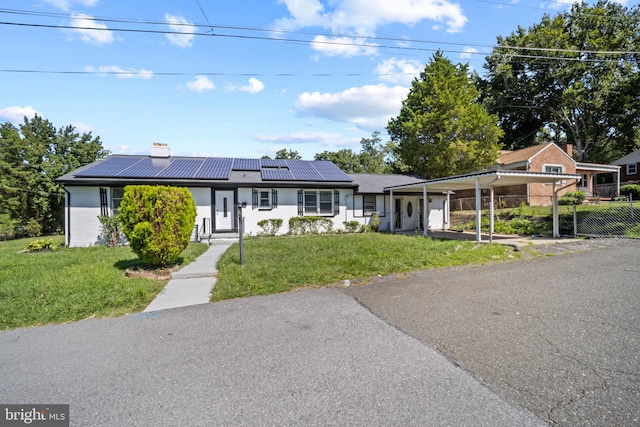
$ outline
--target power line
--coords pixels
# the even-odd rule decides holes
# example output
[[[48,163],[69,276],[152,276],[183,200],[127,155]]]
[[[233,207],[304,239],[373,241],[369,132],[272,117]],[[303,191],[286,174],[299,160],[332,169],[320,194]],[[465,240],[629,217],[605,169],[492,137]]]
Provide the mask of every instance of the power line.
[[[222,25],[212,25],[205,16],[207,27],[211,29],[211,33],[207,32],[187,32],[164,30],[113,28],[93,27],[66,25],[5,22],[0,22],[0,25],[10,25],[32,27],[67,29],[162,34],[227,37],[234,38],[291,42],[305,44],[313,43],[318,44],[377,48],[401,50],[430,51],[437,50],[432,48],[427,49],[418,47],[381,45],[357,43],[351,43],[343,41],[291,39],[235,34],[229,34],[215,33],[214,28],[230,30],[249,31],[283,34],[294,34],[340,38],[344,39],[401,42],[407,43],[430,44],[470,47],[472,46],[490,49],[508,49],[547,52],[554,52],[588,54],[639,55],[640,51],[611,51],[568,49],[484,44],[400,38],[371,36],[355,36],[351,34],[305,32],[251,27]],[[92,21],[105,22],[130,23],[152,25],[170,25],[165,21],[138,20],[118,18],[103,18],[91,17]],[[66,15],[50,13],[38,13],[34,12],[0,9],[0,13],[14,13],[26,15],[61,17],[67,18]],[[204,27],[204,24],[170,23],[174,26]],[[473,55],[486,55],[486,52],[450,51],[452,53],[463,53]]]

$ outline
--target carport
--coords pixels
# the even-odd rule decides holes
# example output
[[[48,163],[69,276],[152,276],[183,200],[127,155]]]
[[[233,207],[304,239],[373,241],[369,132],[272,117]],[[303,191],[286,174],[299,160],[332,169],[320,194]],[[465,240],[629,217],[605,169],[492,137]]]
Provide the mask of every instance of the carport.
[[[391,200],[393,200],[394,191],[405,193],[422,193],[423,205],[422,211],[423,217],[423,235],[428,236],[428,193],[449,193],[450,191],[475,189],[476,209],[476,241],[481,242],[481,197],[483,189],[488,189],[490,193],[489,217],[490,221],[489,240],[492,240],[494,228],[494,187],[511,186],[533,183],[542,183],[552,185],[553,197],[552,205],[553,213],[553,238],[560,237],[559,226],[558,192],[580,181],[580,175],[572,174],[533,172],[510,170],[497,170],[429,180],[422,182],[384,188],[389,191]],[[390,232],[395,232],[395,211],[391,208]]]

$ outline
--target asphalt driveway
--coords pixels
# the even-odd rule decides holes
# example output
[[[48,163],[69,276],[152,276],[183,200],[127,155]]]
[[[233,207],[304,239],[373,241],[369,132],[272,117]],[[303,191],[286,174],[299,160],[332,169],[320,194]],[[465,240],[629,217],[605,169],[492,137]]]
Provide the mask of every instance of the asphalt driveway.
[[[401,332],[376,317],[340,289],[319,289],[262,297],[240,299],[110,319],[89,320],[63,325],[18,330],[0,333],[0,403],[70,404],[70,418],[72,426],[347,426],[440,426],[541,426],[541,421],[495,393],[472,376],[420,341]]]
[[[586,241],[581,246],[608,246],[600,249],[581,251],[580,245],[550,248],[552,254],[574,249],[578,252],[526,261],[479,267],[420,272],[408,276],[382,278],[369,285],[349,288],[348,292],[379,317],[435,348],[497,391],[535,414],[549,424],[569,426],[617,426],[640,425],[640,240],[615,239],[604,242]]]

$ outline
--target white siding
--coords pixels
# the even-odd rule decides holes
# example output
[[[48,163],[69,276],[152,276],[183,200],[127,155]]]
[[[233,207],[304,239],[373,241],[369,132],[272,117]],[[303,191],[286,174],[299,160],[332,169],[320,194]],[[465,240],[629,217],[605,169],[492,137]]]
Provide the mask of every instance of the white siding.
[[[69,247],[85,247],[95,245],[98,241],[98,237],[100,233],[100,223],[98,219],[100,212],[100,194],[99,187],[65,187],[69,194],[71,204],[70,209],[66,209],[65,216],[68,216],[67,221],[66,240]]]

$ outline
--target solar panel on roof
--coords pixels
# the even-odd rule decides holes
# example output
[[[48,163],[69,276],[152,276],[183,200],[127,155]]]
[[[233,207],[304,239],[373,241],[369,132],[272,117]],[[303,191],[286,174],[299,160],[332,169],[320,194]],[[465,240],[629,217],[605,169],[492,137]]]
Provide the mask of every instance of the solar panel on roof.
[[[141,160],[139,157],[109,157],[103,161],[87,169],[76,174],[76,176],[83,177],[106,177],[115,176],[120,172],[135,164]]]
[[[263,180],[296,180],[288,169],[266,168],[261,169]]]
[[[143,158],[138,162],[122,171],[117,174],[118,177],[130,177],[147,178],[154,177],[163,170],[169,166],[170,159],[166,158]]]
[[[323,181],[324,179],[322,175],[313,167],[312,163],[305,161],[290,161],[289,164],[290,169],[294,178],[294,179],[304,181]]]
[[[283,159],[260,159],[262,167],[287,167],[288,165],[287,160]]]
[[[201,167],[204,162],[204,159],[171,159],[169,166],[168,166],[155,176],[157,177],[168,178],[174,178],[178,179],[183,178],[192,178],[197,170]]]
[[[239,171],[260,171],[260,159],[252,159],[236,158],[234,160],[232,170]]]
[[[228,179],[230,175],[233,159],[229,158],[207,158],[200,169],[195,173],[194,178],[211,179]]]
[[[313,161],[312,163],[314,167],[322,176],[324,181],[342,181],[351,182],[352,180],[346,173],[339,168],[333,163],[329,161]]]

